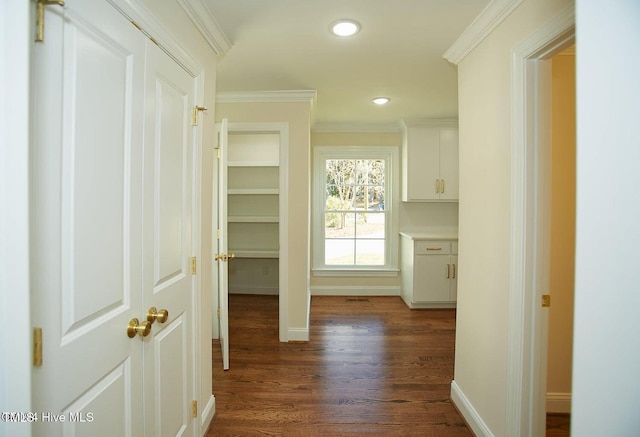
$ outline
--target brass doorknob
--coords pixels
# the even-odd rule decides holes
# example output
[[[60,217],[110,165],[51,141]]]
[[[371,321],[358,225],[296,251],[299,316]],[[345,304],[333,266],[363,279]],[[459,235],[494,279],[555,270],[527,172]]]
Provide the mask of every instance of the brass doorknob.
[[[127,329],[127,334],[129,338],[133,338],[137,334],[143,337],[148,336],[151,331],[151,324],[147,321],[139,322],[138,318],[132,318],[129,323]]]
[[[167,310],[165,309],[157,310],[156,307],[152,307],[148,310],[147,315],[147,321],[152,324],[156,321],[160,323],[164,323],[168,320],[169,314]]]

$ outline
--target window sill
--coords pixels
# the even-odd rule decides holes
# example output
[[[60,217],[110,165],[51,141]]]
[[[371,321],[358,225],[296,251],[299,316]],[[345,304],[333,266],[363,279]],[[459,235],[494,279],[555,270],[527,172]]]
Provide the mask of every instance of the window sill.
[[[349,268],[340,269],[332,268],[320,268],[312,270],[313,276],[320,277],[398,277],[400,270],[396,268],[357,268],[359,269]]]

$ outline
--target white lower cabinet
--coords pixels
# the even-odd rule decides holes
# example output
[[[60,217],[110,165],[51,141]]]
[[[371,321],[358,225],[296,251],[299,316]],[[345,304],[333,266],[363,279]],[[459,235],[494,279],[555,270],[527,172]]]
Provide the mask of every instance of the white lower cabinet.
[[[401,262],[402,298],[410,308],[446,308],[455,307],[457,295],[457,277],[458,273],[457,252],[457,240],[427,239],[416,239],[406,235],[401,235]]]

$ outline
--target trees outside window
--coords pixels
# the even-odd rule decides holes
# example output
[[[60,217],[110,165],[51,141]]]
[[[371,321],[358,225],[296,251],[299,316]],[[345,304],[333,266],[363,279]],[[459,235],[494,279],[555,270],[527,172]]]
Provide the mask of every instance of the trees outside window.
[[[315,174],[316,188],[315,211],[314,218],[320,222],[314,228],[314,259],[314,267],[327,269],[364,268],[382,268],[391,266],[392,253],[389,238],[391,230],[391,194],[388,188],[391,173],[393,149],[380,147],[354,148],[316,147],[315,156]]]

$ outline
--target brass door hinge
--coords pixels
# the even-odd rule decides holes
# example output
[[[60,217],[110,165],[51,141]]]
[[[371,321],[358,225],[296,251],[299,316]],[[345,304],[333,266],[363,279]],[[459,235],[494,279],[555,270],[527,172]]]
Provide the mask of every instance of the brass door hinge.
[[[195,275],[197,271],[197,256],[196,258],[195,256],[191,258],[191,274],[193,274]]]
[[[197,126],[198,124],[198,119],[200,110],[201,111],[207,111],[207,108],[203,106],[195,106],[193,110],[193,115],[192,124],[193,126]]]
[[[198,416],[198,408],[197,404],[198,404],[197,400],[193,400],[192,403],[192,417],[195,418]]]
[[[217,229],[216,232],[216,238],[219,239],[220,239],[221,234],[221,230],[219,229]]]
[[[57,5],[62,7],[66,6],[65,5],[64,1],[56,0],[37,0],[36,15],[36,30],[37,30],[35,42],[44,42],[44,26],[45,10],[45,6],[53,5]]]
[[[37,367],[42,366],[43,362],[42,350],[43,346],[42,341],[42,328],[36,327],[33,331],[33,365]]]
[[[220,308],[217,308],[217,318],[221,318],[221,312]]]
[[[541,306],[544,307],[550,307],[551,297],[551,296],[547,294],[543,294],[545,295],[542,295],[542,299]]]
[[[221,157],[221,151],[220,147],[217,147],[216,149],[217,159],[219,160]]]

